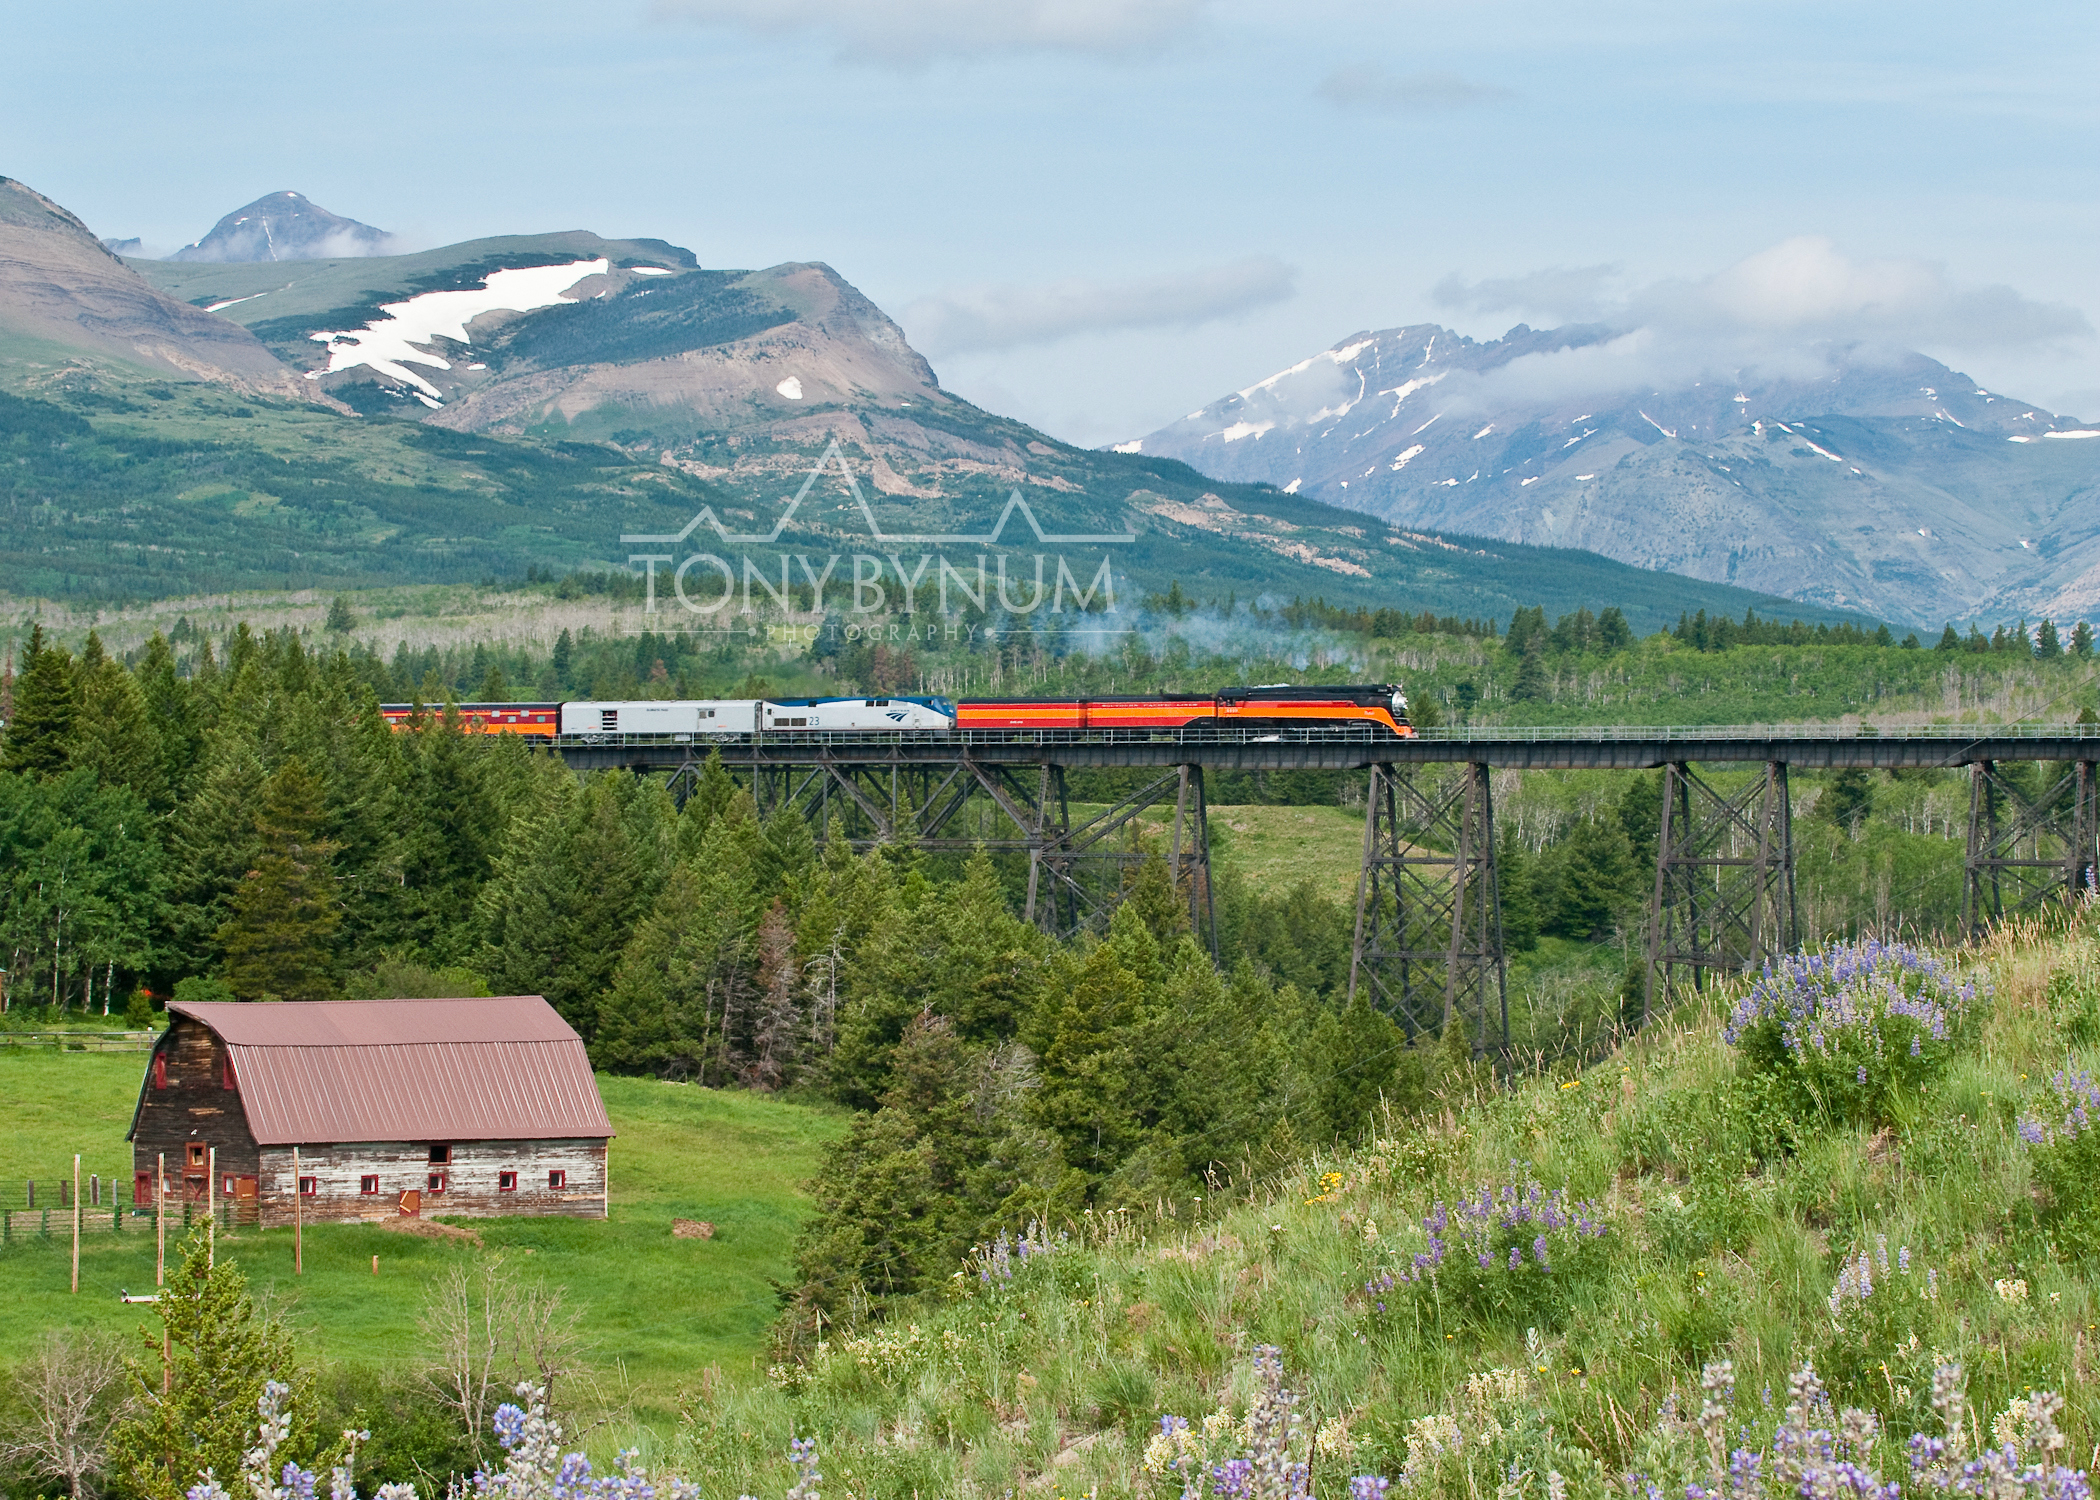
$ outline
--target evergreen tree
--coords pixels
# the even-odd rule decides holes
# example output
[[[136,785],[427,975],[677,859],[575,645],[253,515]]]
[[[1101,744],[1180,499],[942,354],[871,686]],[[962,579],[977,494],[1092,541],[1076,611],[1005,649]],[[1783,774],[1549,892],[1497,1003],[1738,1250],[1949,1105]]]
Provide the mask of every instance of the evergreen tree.
[[[1617,808],[1618,821],[1626,834],[1634,865],[1652,871],[1657,859],[1662,813],[1662,776],[1658,773],[1635,773],[1627,778]]]
[[[551,665],[555,676],[562,690],[566,691],[573,681],[574,659],[574,645],[569,629],[563,628],[551,652]]]
[[[260,857],[234,894],[229,919],[217,936],[225,955],[225,977],[239,1000],[325,1000],[339,997],[337,938],[343,910],[333,865],[335,846],[323,837],[323,786],[301,759],[293,757],[264,785],[261,810],[256,819]]]
[[[1934,650],[1942,652],[1954,652],[1960,650],[1962,645],[1961,639],[1952,624],[1948,621],[1942,635]]]
[[[1565,936],[1592,941],[1608,936],[1625,914],[1639,905],[1641,879],[1624,826],[1616,817],[1601,816],[1579,820],[1552,851],[1551,909],[1545,920],[1546,929]]]
[[[1147,996],[1143,968],[1159,969],[1158,949],[1137,911],[1125,904],[1112,916],[1110,940],[1052,966],[1041,1002],[1029,1022],[1028,1038],[1041,1061],[1042,1086],[1035,1102],[1036,1119],[1063,1142],[1065,1160],[1095,1185],[1111,1173],[1138,1140],[1140,1129],[1131,1092],[1139,1076],[1135,1029]]]
[[[2041,623],[2037,634],[2035,650],[2037,656],[2046,660],[2056,659],[2063,654],[2063,646],[2056,627],[2052,619],[2044,619]]]
[[[2074,626],[2070,646],[2070,653],[2079,660],[2089,660],[2093,654],[2093,632],[2088,622],[2081,620]]]
[[[206,1469],[230,1489],[256,1432],[258,1402],[269,1380],[289,1385],[293,1411],[313,1411],[314,1377],[296,1365],[292,1335],[280,1321],[257,1310],[239,1267],[231,1260],[210,1264],[205,1226],[192,1230],[181,1250],[181,1263],[154,1305],[165,1335],[142,1332],[139,1356],[129,1362],[130,1408],[111,1436],[112,1466],[126,1491],[149,1500],[182,1500]],[[275,1457],[307,1467],[326,1467],[327,1457],[315,1455],[314,1423],[295,1423],[291,1437]]]
[[[754,980],[752,943],[745,915],[751,900],[749,867],[736,826],[719,823],[696,857],[677,862],[650,911],[623,950],[599,1012],[591,1053],[602,1066],[648,1071],[662,1077],[728,1084],[743,1061],[744,1042],[730,1031],[749,1011]]]
[[[335,634],[347,634],[356,628],[357,621],[347,598],[339,594],[333,598],[325,623],[326,631]]]
[[[1499,842],[1497,854],[1497,872],[1504,940],[1510,952],[1534,951],[1539,943],[1540,919],[1534,873],[1534,863],[1521,841],[1513,832],[1505,830]]]
[[[161,741],[143,693],[129,671],[105,657],[82,670],[80,702],[71,750],[71,764],[93,771],[103,785],[130,787],[153,808],[164,812],[170,805]]]
[[[156,631],[149,641],[134,675],[162,754],[162,785],[171,804],[178,803],[188,794],[197,775],[202,751],[201,733],[191,682],[179,676],[174,651],[166,638]]]
[[[1542,632],[1532,635],[1520,658],[1517,673],[1509,693],[1513,700],[1522,702],[1543,700],[1549,696],[1551,681],[1544,662],[1546,637]]]
[[[14,687],[14,716],[6,725],[4,749],[0,749],[0,765],[10,771],[46,777],[59,774],[68,766],[78,709],[78,685],[72,659],[63,649],[46,644],[40,624],[33,627],[24,668]]]
[[[1861,825],[1871,813],[1874,797],[1870,772],[1862,768],[1848,767],[1836,771],[1816,808],[1816,816],[1856,836]]]
[[[479,900],[484,942],[478,966],[494,992],[505,994],[539,993],[588,1041],[594,1038],[598,1000],[606,991],[637,920],[652,893],[653,851],[638,847],[624,804],[642,795],[626,785],[636,780],[621,771],[596,776],[558,808],[515,827]]]

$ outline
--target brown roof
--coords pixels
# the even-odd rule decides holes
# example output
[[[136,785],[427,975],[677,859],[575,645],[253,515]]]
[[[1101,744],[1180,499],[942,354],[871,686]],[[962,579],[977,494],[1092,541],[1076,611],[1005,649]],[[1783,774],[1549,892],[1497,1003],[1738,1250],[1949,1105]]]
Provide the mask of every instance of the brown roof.
[[[205,1024],[227,1045],[251,1131],[258,1144],[597,1137],[614,1135],[580,1037],[541,997],[517,997],[316,1002],[169,1004],[169,1011]]]

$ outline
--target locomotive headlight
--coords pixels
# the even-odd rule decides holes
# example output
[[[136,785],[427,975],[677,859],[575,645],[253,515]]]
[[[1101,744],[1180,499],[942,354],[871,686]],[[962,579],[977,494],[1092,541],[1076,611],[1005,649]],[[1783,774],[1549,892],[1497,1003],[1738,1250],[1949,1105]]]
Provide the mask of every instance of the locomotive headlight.
[[[1395,715],[1404,715],[1407,709],[1407,702],[1404,692],[1396,688],[1392,696],[1391,703]]]

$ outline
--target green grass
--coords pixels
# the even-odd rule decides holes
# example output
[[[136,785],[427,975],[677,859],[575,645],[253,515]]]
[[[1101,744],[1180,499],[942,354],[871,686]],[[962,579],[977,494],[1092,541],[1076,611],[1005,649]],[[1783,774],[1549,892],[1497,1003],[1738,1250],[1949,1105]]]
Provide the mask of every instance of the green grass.
[[[1926,1401],[1936,1360],[1961,1362],[1980,1432],[2030,1388],[2062,1391],[2069,1463],[2088,1464],[2100,1431],[2093,1268],[2058,1253],[2012,1123],[2066,1056],[2091,1068],[2090,1024],[2047,995],[2065,947],[2031,930],[1958,958],[1987,972],[1997,992],[1986,1024],[1943,1079],[1885,1130],[1805,1122],[1799,1151],[1761,1163],[1745,1158],[1733,1094],[1742,1060],[1720,1038],[1721,994],[1678,1015],[1583,1075],[1556,1072],[1500,1083],[1480,1073],[1447,1075],[1432,1109],[1387,1119],[1364,1145],[1212,1186],[1210,1201],[1152,1204],[1071,1224],[1069,1244],[988,1288],[971,1275],[876,1327],[837,1331],[793,1373],[694,1413],[665,1452],[713,1493],[778,1493],[788,1435],[815,1433],[829,1483],[854,1496],[1049,1494],[1143,1497],[1177,1493],[1180,1476],[1146,1471],[1144,1453],[1163,1412],[1235,1429],[1250,1396],[1249,1352],[1277,1344],[1308,1429],[1321,1430],[1316,1493],[1341,1494],[1351,1473],[1398,1473],[1418,1418],[1448,1416],[1466,1435],[1460,1455],[1431,1462],[1412,1491],[1445,1500],[1544,1499],[1549,1467],[1579,1500],[1622,1494],[1621,1473],[1698,1473],[1698,1434],[1667,1411],[1697,1410],[1702,1362],[1732,1359],[1736,1394],[1730,1425],[1766,1445],[1792,1371],[1813,1360],[1837,1403],[1872,1409],[1886,1424],[1875,1458],[1885,1475],[1905,1475],[1904,1438],[1934,1424]],[[1514,1303],[1466,1303],[1456,1271],[1433,1287],[1365,1295],[1366,1280],[1410,1262],[1431,1205],[1515,1176],[1593,1200],[1609,1229]],[[1881,1237],[1911,1252],[1910,1275],[1879,1271],[1876,1300],[1833,1317],[1827,1302],[1841,1263]],[[2097,950],[2086,936],[2075,962],[2090,970]]]
[[[452,1264],[500,1249],[549,1284],[562,1286],[582,1312],[590,1365],[652,1409],[710,1364],[750,1373],[776,1311],[773,1284],[789,1274],[788,1250],[807,1209],[799,1185],[813,1170],[823,1144],[844,1127],[836,1115],[778,1098],[602,1075],[600,1085],[618,1133],[611,1154],[611,1220],[471,1220],[488,1250],[358,1225],[311,1226],[305,1231],[305,1276],[292,1276],[292,1232],[242,1230],[219,1236],[219,1252],[238,1261],[253,1284],[283,1304],[317,1356],[381,1365],[416,1357],[414,1330],[430,1282]],[[23,1179],[36,1176],[40,1204],[58,1204],[57,1186],[79,1150],[83,1168],[129,1185],[128,1124],[142,1065],[139,1057],[0,1048],[0,1096],[10,1100],[13,1127],[0,1151],[0,1180],[8,1207],[23,1205]],[[151,1291],[155,1250],[149,1221],[114,1236],[104,1229],[83,1237],[80,1294],[69,1294],[69,1217],[54,1211],[48,1242],[16,1215],[17,1236],[0,1254],[0,1364],[11,1362],[49,1326],[126,1330],[148,1325],[151,1310],[118,1303],[118,1290]],[[677,1240],[669,1232],[674,1216],[708,1220],[717,1227],[712,1241]]]

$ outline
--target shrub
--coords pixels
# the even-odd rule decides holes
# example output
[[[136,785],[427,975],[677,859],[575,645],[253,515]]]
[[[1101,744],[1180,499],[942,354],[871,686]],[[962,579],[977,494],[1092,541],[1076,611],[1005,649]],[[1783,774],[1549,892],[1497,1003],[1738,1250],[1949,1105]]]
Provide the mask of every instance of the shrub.
[[[1905,1102],[1942,1075],[1956,1050],[1971,1034],[1977,1020],[1979,989],[1975,979],[1964,980],[1930,952],[1908,945],[1867,940],[1785,958],[1767,969],[1737,1005],[1723,1035],[1747,1064],[1746,1086],[1785,1110],[1850,1124],[1890,1124]]]
[[[1595,1243],[1607,1233],[1602,1209],[1588,1201],[1570,1203],[1566,1189],[1546,1191],[1534,1180],[1494,1187],[1487,1184],[1450,1206],[1439,1200],[1421,1222],[1427,1246],[1404,1267],[1391,1268],[1366,1283],[1365,1292],[1377,1312],[1386,1312],[1386,1298],[1402,1286],[1412,1288],[1418,1306],[1446,1305],[1508,1326],[1555,1326],[1569,1304],[1571,1287],[1589,1272],[1598,1258]]]
[[[2055,1230],[2061,1251],[2088,1256],[2100,1251],[2100,1203],[2094,1199],[2094,1184],[2100,1181],[2100,1089],[2089,1072],[2065,1069],[2050,1079],[2048,1100],[2037,1113],[2021,1116],[2016,1131],[2030,1153],[2034,1177],[2049,1195],[2045,1221]]]

